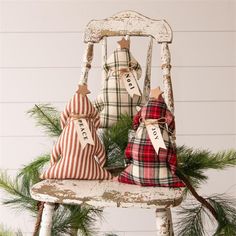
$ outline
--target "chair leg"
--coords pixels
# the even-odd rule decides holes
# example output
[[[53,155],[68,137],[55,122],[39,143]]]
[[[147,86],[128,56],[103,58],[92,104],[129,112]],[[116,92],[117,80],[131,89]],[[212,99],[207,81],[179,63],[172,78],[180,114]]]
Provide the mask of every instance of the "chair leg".
[[[156,219],[157,235],[160,236],[172,236],[174,235],[172,223],[172,220],[170,208],[160,208],[156,209]]]
[[[55,207],[55,204],[46,202],[44,205],[44,207],[43,211],[41,224],[40,229],[39,236],[49,236],[51,235],[52,223],[52,219]]]

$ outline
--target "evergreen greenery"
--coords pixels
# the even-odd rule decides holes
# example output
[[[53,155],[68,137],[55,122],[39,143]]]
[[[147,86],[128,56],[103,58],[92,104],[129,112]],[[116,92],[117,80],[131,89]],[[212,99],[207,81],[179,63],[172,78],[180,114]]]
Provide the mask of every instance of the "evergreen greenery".
[[[204,204],[193,199],[184,201],[183,205],[178,212],[180,220],[177,226],[179,236],[197,236],[206,235],[204,222],[210,222],[217,225],[215,235],[219,236],[222,235],[229,236],[236,235],[236,200],[230,197],[220,194],[204,198],[214,209],[216,213],[217,222],[212,216]],[[230,167],[236,166],[236,151],[232,150],[214,153],[208,150],[200,150],[191,148],[184,146],[177,147],[178,159],[178,165],[177,174],[181,177],[186,178],[195,189],[199,188],[201,184],[207,181],[208,177],[205,171],[210,169],[221,170]],[[32,199],[30,195],[30,189],[36,182],[40,181],[39,176],[41,171],[48,163],[50,158],[50,154],[46,154],[39,157],[21,169],[15,179],[9,178],[5,173],[1,173],[0,178],[0,188],[4,190],[8,193],[9,197],[2,202],[17,209],[23,209],[28,211],[31,215],[36,216],[38,209],[38,202]],[[86,208],[78,206],[60,205],[55,213],[52,233],[55,235],[72,235],[76,230],[80,230],[86,236],[93,235],[94,231],[93,224],[96,217],[101,217],[101,211],[93,208]],[[112,127],[103,131],[100,135],[106,149],[107,159],[106,168],[124,168],[124,151],[128,141],[128,137],[132,124],[132,118],[124,114],[118,123]],[[35,119],[38,126],[42,127],[47,134],[52,137],[58,137],[61,133],[59,113],[55,108],[47,104],[39,104],[28,112]],[[192,194],[186,187],[186,193]]]
[[[126,146],[128,142],[129,131],[130,131],[132,124],[132,120],[130,116],[126,115],[122,115],[120,118],[119,122],[117,122],[117,124],[112,127],[105,129],[101,132],[100,137],[105,147],[107,159],[107,161],[105,165],[108,169],[114,167],[124,167],[124,151]]]
[[[27,210],[32,214],[30,215],[36,216],[37,212],[37,202],[33,199],[31,197],[29,193],[30,186],[26,186],[18,179],[12,179],[5,173],[1,173],[0,176],[0,188],[7,192],[9,196],[8,198],[3,200],[3,204],[8,205],[18,210]]]
[[[30,187],[34,185],[36,183],[40,181],[40,178],[39,178],[41,171],[42,170],[44,166],[48,164],[50,159],[50,154],[46,154],[40,156],[36,159],[30,163],[26,166],[23,167],[19,172],[17,176],[17,182],[20,178],[22,184],[22,188],[23,186],[29,195],[30,195]]]
[[[213,169],[218,170],[227,169],[225,168],[236,166],[236,151],[232,150],[224,151],[216,153],[213,153],[208,150],[201,150],[197,149],[189,148],[185,146],[181,146],[177,148],[178,160],[178,171],[179,175],[185,175],[195,187],[198,187],[200,184],[205,182],[209,178],[206,175],[206,170]]]
[[[35,105],[32,109],[28,111],[28,114],[35,119],[36,123],[37,126],[42,127],[47,134],[51,137],[55,137],[59,136],[62,130],[61,131],[60,122],[60,114],[55,108],[48,104],[42,104],[36,105],[35,103]]]
[[[52,234],[53,236],[64,235],[76,235],[75,232],[80,231],[81,234],[86,236],[90,236],[95,235],[96,228],[94,228],[93,224],[95,221],[97,217],[101,217],[101,210],[90,207],[85,207],[70,205],[60,205],[56,212],[56,213],[53,218],[53,223]]]
[[[214,235],[217,236],[223,235],[226,236],[231,236],[236,235],[236,209],[235,205],[236,199],[223,194],[214,195],[206,198],[206,199],[214,208],[217,213],[218,219],[217,223],[215,220],[206,208],[201,204],[197,202],[192,199],[188,199],[184,201],[184,202],[178,211],[180,217],[176,225],[177,225],[178,235],[195,236],[203,236],[207,234],[205,230],[206,222],[211,224],[212,229],[216,228]]]

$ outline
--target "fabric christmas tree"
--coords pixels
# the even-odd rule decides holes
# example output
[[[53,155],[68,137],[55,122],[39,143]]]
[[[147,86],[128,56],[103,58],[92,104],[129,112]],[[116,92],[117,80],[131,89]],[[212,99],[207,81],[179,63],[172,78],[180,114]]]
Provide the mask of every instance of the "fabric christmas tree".
[[[175,125],[174,117],[167,107],[161,94],[156,98],[150,98],[148,102],[142,108],[133,119],[133,128],[136,132],[129,142],[125,151],[126,159],[129,164],[123,172],[118,176],[118,181],[129,184],[135,184],[145,186],[179,187],[185,186],[175,174],[177,162],[176,149],[171,141],[171,135],[174,131]]]
[[[43,179],[85,179],[90,180],[101,179],[110,179],[112,176],[107,170],[103,168],[106,160],[105,151],[104,147],[100,141],[96,132],[99,127],[100,122],[100,118],[98,113],[85,94],[83,95],[77,92],[66,106],[64,111],[61,115],[61,126],[63,130],[52,150],[51,157],[51,167],[43,173],[41,177]]]
[[[105,128],[110,127],[117,122],[122,114],[128,114],[133,117],[137,112],[136,107],[142,105],[142,98],[140,90],[137,81],[141,76],[142,71],[139,64],[131,54],[129,48],[117,48],[110,56],[107,60],[104,65],[104,70],[106,71],[106,75],[101,93],[94,102],[95,107],[99,111],[101,119],[101,123],[100,127]]]

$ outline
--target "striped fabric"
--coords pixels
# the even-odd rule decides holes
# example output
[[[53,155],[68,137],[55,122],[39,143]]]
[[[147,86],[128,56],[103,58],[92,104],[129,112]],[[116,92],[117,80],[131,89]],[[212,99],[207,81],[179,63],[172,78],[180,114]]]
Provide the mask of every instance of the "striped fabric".
[[[135,184],[143,186],[179,187],[185,186],[175,174],[177,163],[176,150],[171,141],[169,133],[174,132],[175,126],[174,117],[167,107],[161,94],[158,99],[150,98],[146,105],[142,108],[134,118],[133,125],[134,130],[136,130],[135,136],[129,141],[125,151],[126,159],[129,164],[119,177],[117,181],[129,184]],[[140,120],[159,119],[164,117],[166,120],[166,124],[159,124],[160,129],[167,149],[160,148],[158,154],[156,152],[149,137],[145,124]]]
[[[52,150],[50,163],[51,165],[41,176],[42,179],[85,179],[90,180],[101,179],[109,179],[113,176],[106,170],[103,167],[106,161],[105,150],[96,133],[100,123],[99,115],[87,97],[80,94],[76,93],[66,106],[65,110],[61,115],[61,126],[63,130]],[[72,114],[83,114],[92,116],[94,118],[88,118],[86,119],[95,144],[95,145],[87,144],[83,150],[81,149],[81,145],[78,138],[78,134],[75,127],[74,119],[69,116]]]
[[[133,117],[137,112],[136,107],[143,105],[143,98],[139,96],[135,95],[132,99],[127,91],[121,78],[122,73],[121,71],[125,69],[135,70],[137,74],[137,78],[140,79],[142,73],[141,68],[139,64],[133,57],[130,53],[128,49],[116,49],[106,62],[103,69],[107,72],[107,76],[105,79],[101,93],[94,102],[95,108],[99,111],[101,120],[100,127],[105,128],[110,127],[118,121],[121,115],[126,113]]]

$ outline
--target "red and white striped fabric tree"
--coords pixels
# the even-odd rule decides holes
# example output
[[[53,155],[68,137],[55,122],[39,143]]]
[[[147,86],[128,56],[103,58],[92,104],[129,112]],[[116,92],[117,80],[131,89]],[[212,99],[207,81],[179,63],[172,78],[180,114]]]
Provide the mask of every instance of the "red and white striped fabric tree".
[[[112,176],[107,170],[103,168],[106,160],[105,151],[104,147],[99,139],[96,132],[99,127],[100,121],[99,115],[92,104],[87,97],[88,96],[82,94],[77,91],[76,93],[68,103],[61,115],[61,126],[63,130],[53,148],[51,155],[51,165],[41,176],[42,179],[85,179],[89,180],[96,179],[110,179]]]

